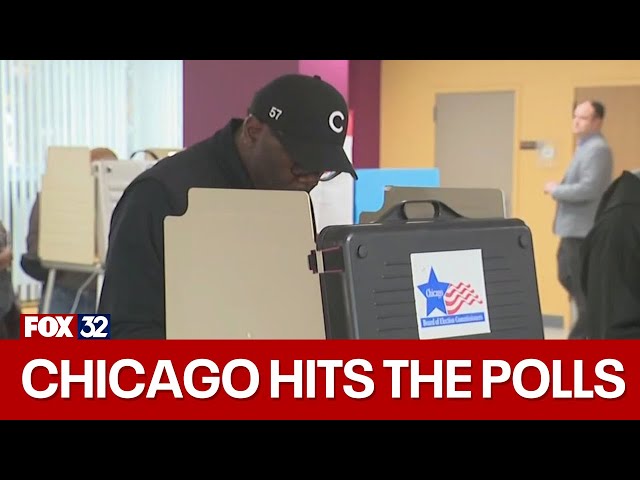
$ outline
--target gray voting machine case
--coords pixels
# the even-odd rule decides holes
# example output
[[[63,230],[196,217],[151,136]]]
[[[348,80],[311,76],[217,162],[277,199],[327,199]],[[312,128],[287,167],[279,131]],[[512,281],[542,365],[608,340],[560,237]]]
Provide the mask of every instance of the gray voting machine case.
[[[428,200],[433,217],[415,219],[409,211],[424,212],[422,201],[403,202],[390,209],[375,223],[325,227],[317,237],[317,250],[309,256],[310,268],[320,276],[327,339],[431,339],[444,338],[505,339],[544,339],[544,333],[537,284],[531,233],[522,220],[499,218],[464,218],[441,202]]]

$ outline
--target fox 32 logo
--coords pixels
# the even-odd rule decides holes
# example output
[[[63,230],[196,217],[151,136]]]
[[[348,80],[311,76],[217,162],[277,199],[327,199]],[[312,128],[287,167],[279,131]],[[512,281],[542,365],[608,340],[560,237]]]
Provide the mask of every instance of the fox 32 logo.
[[[110,314],[38,314],[34,315],[22,314],[23,332],[23,338],[46,339],[71,338],[76,338],[82,340],[99,340],[111,338],[110,325]]]

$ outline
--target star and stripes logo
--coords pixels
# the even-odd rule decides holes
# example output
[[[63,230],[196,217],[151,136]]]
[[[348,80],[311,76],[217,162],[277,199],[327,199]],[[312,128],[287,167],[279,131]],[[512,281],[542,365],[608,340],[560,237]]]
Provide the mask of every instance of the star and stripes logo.
[[[418,290],[425,296],[427,305],[426,315],[429,316],[434,310],[438,309],[442,314],[449,315],[453,315],[459,312],[461,308],[465,305],[483,304],[483,301],[477,293],[469,283],[461,282],[454,284],[439,281],[433,268],[431,268],[428,282],[417,286]]]
[[[489,315],[482,257],[482,252],[476,249],[470,250],[412,253],[411,258],[416,312],[420,338],[441,338],[490,333]]]

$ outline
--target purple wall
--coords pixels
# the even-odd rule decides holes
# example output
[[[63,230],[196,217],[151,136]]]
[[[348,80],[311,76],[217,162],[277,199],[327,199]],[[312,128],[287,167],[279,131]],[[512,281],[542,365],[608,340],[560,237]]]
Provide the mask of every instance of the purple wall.
[[[381,60],[351,60],[349,71],[349,87],[350,103],[354,118],[353,145],[353,163],[356,168],[378,168],[380,152],[380,90]]]
[[[349,82],[349,60],[299,60],[299,73],[307,75],[319,75],[324,80],[334,86],[345,98],[349,104],[350,87]]]
[[[377,168],[379,163],[380,113],[380,60],[185,60],[183,64],[184,104],[184,146],[187,147],[209,136],[235,116],[244,116],[255,91],[272,79],[286,73],[318,74],[333,85],[345,96],[354,114],[354,131],[353,160],[356,168]]]
[[[298,60],[185,60],[183,63],[184,105],[183,109],[184,123],[183,131],[185,148],[211,135],[229,121],[233,116],[243,117],[256,91],[273,78],[286,73],[296,73],[298,69]]]

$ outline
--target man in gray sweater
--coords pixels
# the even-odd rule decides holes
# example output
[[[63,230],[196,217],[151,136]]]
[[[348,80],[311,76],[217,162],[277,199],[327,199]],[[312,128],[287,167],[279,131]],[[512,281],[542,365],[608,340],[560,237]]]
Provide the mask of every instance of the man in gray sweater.
[[[605,105],[596,101],[585,101],[575,107],[573,121],[573,133],[577,135],[578,142],[574,156],[561,183],[549,182],[544,186],[544,192],[552,197],[557,203],[557,209],[552,231],[561,238],[557,254],[559,280],[576,304],[578,315],[575,323],[569,335],[570,339],[586,338],[585,320],[586,316],[586,300],[580,285],[581,271],[580,250],[586,236],[593,226],[597,208],[602,196],[612,181],[613,159],[611,150],[601,131],[605,113]]]

